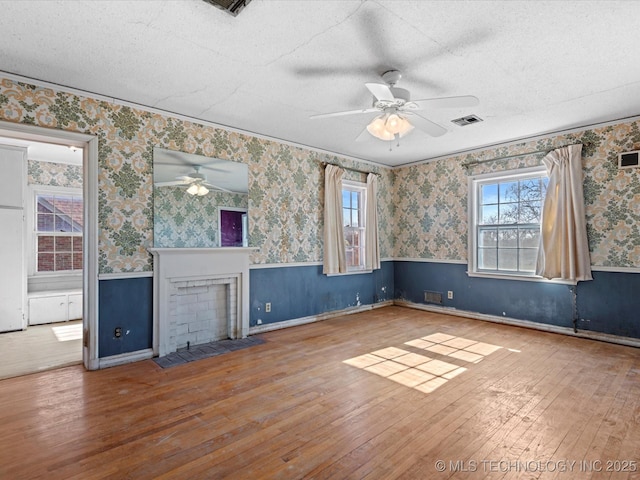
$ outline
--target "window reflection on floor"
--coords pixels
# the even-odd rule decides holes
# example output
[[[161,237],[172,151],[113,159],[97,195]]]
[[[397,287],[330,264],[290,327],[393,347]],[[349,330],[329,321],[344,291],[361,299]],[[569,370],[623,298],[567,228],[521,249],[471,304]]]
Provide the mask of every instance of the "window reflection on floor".
[[[465,372],[468,368],[435,358],[430,357],[428,353],[441,355],[466,362],[472,365],[477,363],[487,356],[503,347],[442,333],[436,333],[404,343],[409,346],[423,351],[425,353],[415,353],[402,348],[390,347],[382,349],[343,361],[347,364],[381,376],[428,394],[443,385],[449,380]]]
[[[82,323],[79,323],[71,325],[65,325],[55,326],[51,327],[53,332],[57,339],[57,340],[61,342],[66,341],[77,340],[82,339],[83,331],[83,327]]]

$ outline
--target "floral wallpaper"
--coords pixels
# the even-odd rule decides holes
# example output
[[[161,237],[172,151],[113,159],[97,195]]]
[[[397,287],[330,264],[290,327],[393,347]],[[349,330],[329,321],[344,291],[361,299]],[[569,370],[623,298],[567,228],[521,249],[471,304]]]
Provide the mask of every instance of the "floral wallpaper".
[[[75,188],[82,188],[82,166],[32,160],[28,160],[28,184],[33,185],[48,185]]]
[[[153,245],[153,147],[159,147],[246,163],[249,170],[249,245],[259,248],[250,258],[253,263],[317,262],[322,260],[322,235],[323,161],[353,168],[374,171],[380,174],[378,201],[381,257],[390,257],[393,252],[393,174],[391,170],[221,129],[104,101],[0,78],[0,120],[91,134],[98,137],[99,168],[98,177],[99,201],[99,273],[143,272],[152,270],[152,260],[146,249]]]
[[[395,170],[396,178],[393,200],[397,218],[394,228],[396,257],[467,261],[467,180],[469,175],[508,170],[540,165],[546,151],[572,143],[582,143],[585,205],[591,261],[593,266],[622,267],[640,267],[640,169],[618,169],[618,153],[640,149],[640,120],[616,124],[487,150],[477,153],[457,156]],[[536,151],[543,152],[479,164],[465,168],[462,164]]]
[[[183,247],[188,248],[217,247],[219,242],[218,207],[248,208],[248,195],[211,191],[205,196],[195,196],[188,194],[184,188],[174,187],[156,187],[154,191],[154,247]]]

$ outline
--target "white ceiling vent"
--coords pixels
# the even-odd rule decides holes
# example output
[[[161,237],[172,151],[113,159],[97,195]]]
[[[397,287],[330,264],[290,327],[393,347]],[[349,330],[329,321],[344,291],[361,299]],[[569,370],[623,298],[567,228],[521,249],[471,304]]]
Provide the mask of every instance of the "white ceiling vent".
[[[237,16],[243,8],[249,4],[251,0],[204,0],[205,2],[215,6],[226,11],[234,16]]]
[[[482,119],[476,115],[469,115],[467,116],[452,120],[452,124],[453,123],[459,126],[465,126],[481,122],[484,120]]]

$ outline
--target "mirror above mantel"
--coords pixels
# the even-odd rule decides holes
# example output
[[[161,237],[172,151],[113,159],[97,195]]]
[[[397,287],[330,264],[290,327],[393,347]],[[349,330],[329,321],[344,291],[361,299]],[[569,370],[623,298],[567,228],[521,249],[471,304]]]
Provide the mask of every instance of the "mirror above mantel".
[[[248,169],[246,164],[193,154],[175,151],[156,147],[153,152],[154,208],[154,248],[208,248],[226,246],[247,247],[248,243],[247,239],[248,187]]]

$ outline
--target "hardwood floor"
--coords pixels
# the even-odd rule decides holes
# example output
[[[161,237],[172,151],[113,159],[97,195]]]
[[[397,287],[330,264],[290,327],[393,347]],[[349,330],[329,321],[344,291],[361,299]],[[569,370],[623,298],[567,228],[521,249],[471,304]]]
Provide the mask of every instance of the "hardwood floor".
[[[150,360],[90,373],[77,366],[0,381],[0,478],[15,479],[327,479],[552,478],[567,479],[600,478],[623,479],[640,478],[640,351],[634,348],[397,307],[385,308],[263,334],[265,344],[164,370]]]

